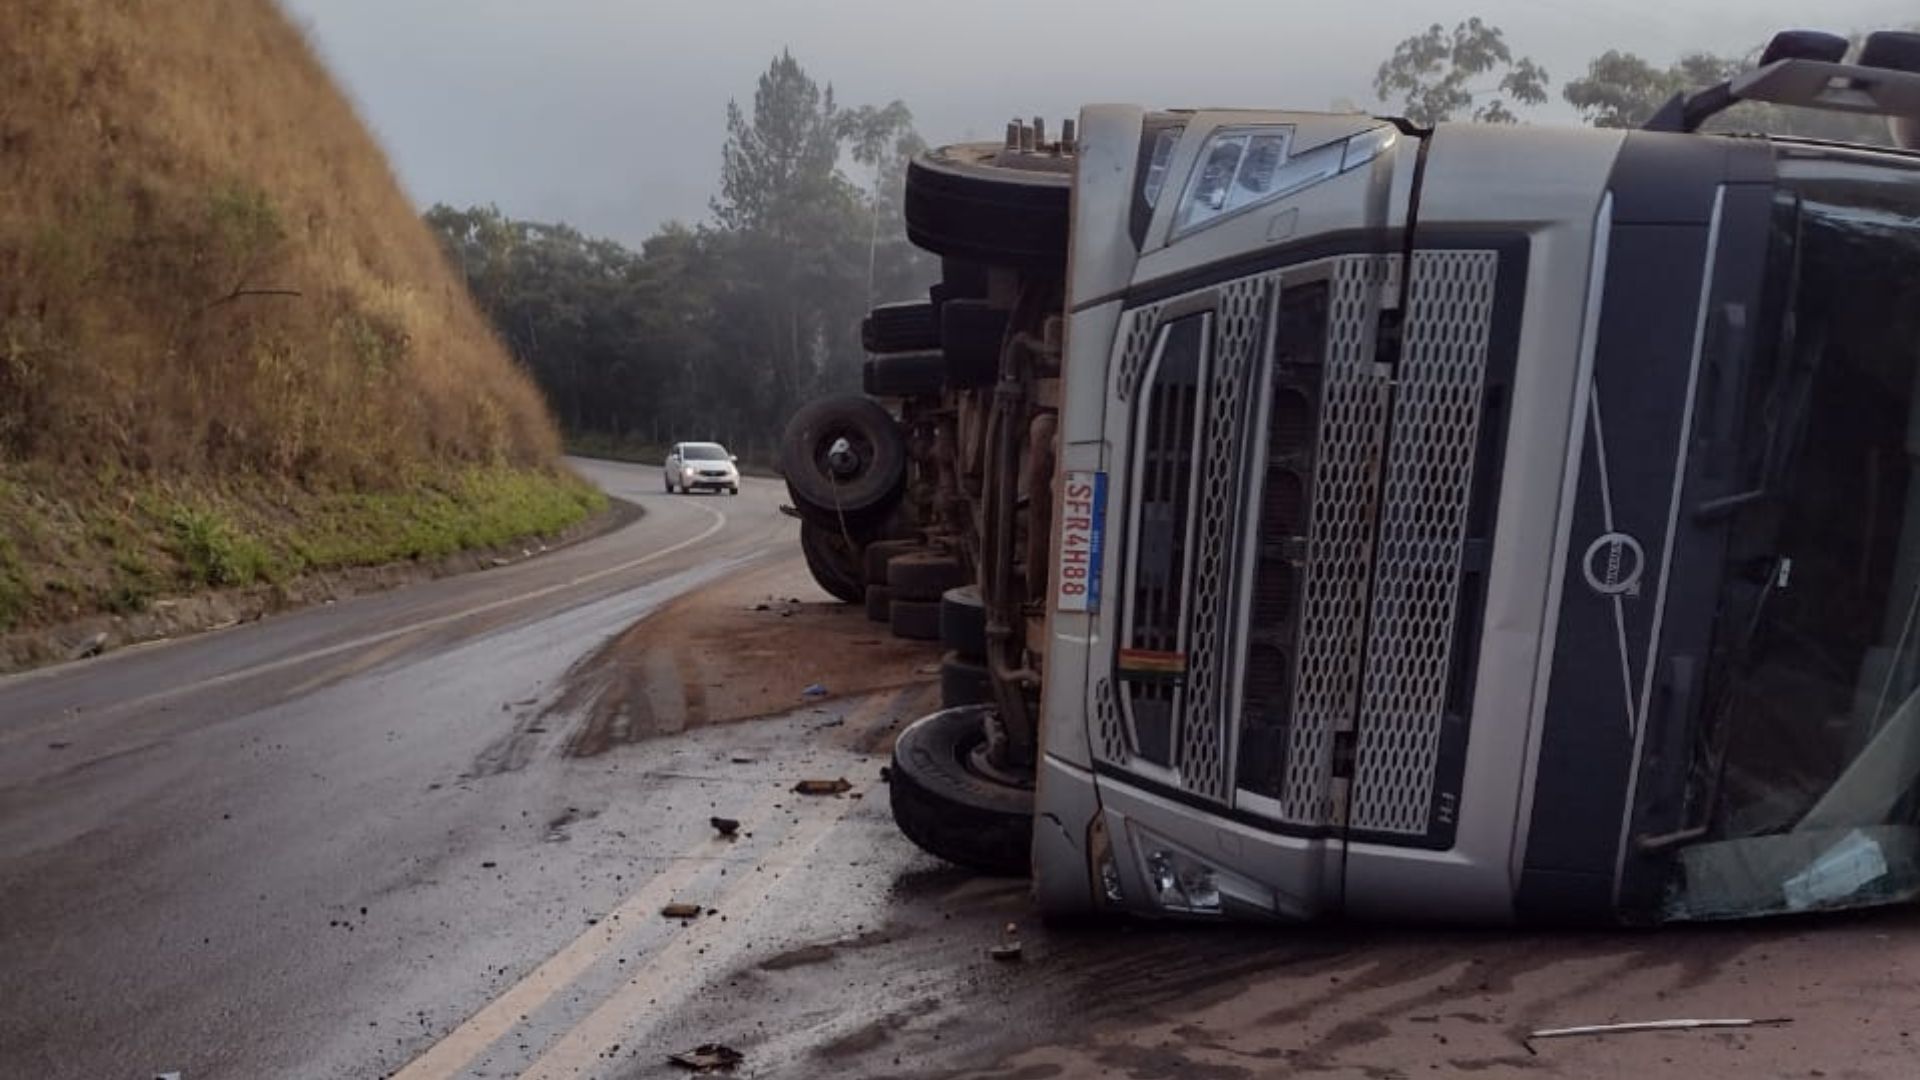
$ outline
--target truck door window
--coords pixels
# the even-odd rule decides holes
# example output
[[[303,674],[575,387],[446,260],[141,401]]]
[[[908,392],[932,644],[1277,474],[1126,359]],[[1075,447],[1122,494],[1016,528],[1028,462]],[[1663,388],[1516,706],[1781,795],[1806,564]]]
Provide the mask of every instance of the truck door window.
[[[1741,456],[1745,480],[1763,493],[1731,520],[1709,685],[1709,710],[1695,793],[1706,839],[1680,852],[1673,915],[1707,916],[1837,906],[1920,891],[1920,829],[1916,829],[1915,777],[1920,768],[1920,361],[1920,195],[1911,184],[1836,179],[1790,181],[1776,211],[1774,284],[1773,355],[1756,362],[1744,395]]]

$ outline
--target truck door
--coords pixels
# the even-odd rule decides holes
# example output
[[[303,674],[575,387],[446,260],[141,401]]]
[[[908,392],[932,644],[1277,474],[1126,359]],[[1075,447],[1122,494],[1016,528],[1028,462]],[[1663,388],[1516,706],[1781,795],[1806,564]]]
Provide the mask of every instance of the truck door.
[[[1382,359],[1403,332],[1400,269],[1420,139],[1380,120],[1276,113],[1198,113],[1142,154],[1162,185],[1123,304],[1107,381],[1105,536],[1114,547],[1096,648],[1089,669],[1091,749],[1114,877],[1107,899],[1153,913],[1310,916],[1339,907],[1358,714],[1370,687],[1361,666],[1376,603],[1374,569],[1384,485],[1389,485],[1390,378]],[[1469,280],[1489,270],[1469,261],[1447,270]]]

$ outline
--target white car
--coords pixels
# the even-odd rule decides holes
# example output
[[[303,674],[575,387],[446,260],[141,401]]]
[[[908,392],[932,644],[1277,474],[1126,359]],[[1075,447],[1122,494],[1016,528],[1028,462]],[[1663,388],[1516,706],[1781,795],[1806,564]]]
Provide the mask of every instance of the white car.
[[[724,491],[731,495],[738,495],[740,479],[736,463],[738,459],[718,443],[687,442],[673,445],[664,467],[665,488],[668,493],[702,490]]]

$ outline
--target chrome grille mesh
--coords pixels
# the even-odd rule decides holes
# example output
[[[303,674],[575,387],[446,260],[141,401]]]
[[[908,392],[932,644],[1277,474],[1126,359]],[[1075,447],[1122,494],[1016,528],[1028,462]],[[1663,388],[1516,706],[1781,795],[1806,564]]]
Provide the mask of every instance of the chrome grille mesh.
[[[1115,764],[1126,764],[1130,756],[1129,740],[1115,704],[1110,682],[1104,677],[1095,682],[1094,707],[1099,737],[1098,748],[1102,760]]]
[[[1230,797],[1232,772],[1228,760],[1230,715],[1227,676],[1230,665],[1227,614],[1234,579],[1236,523],[1238,519],[1248,407],[1258,380],[1260,350],[1272,277],[1239,281],[1221,290],[1212,363],[1204,390],[1201,468],[1197,496],[1198,523],[1191,558],[1193,566],[1187,651],[1187,683],[1176,764],[1186,790],[1223,803]]]
[[[1333,733],[1353,726],[1373,549],[1374,525],[1390,385],[1374,361],[1379,297],[1391,274],[1392,257],[1364,256],[1337,260],[1334,268],[1306,570],[1303,591],[1295,695],[1280,816],[1289,823],[1320,826],[1337,820],[1332,790]]]
[[[1150,355],[1158,310],[1156,306],[1145,306],[1130,313],[1124,335],[1119,364],[1116,369],[1114,392],[1119,401],[1129,401],[1140,385],[1144,367]]]
[[[1465,527],[1479,433],[1498,255],[1489,251],[1416,252],[1408,299],[1390,438],[1391,455],[1380,519],[1366,667],[1362,688],[1349,825],[1356,830],[1417,835],[1427,831],[1450,674]]]

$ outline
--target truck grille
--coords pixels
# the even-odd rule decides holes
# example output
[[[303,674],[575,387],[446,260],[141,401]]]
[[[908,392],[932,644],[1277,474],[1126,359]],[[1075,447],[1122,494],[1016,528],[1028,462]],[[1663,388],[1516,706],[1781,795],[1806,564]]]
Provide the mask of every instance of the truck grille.
[[[1185,608],[1189,562],[1191,499],[1196,483],[1200,396],[1212,319],[1201,314],[1168,324],[1157,354],[1142,373],[1147,382],[1136,406],[1139,413],[1134,510],[1132,576],[1121,666],[1137,754],[1162,768],[1172,766],[1174,716],[1184,703]]]
[[[1441,730],[1446,715],[1468,508],[1475,470],[1498,255],[1490,251],[1418,251],[1411,278],[1390,443],[1391,449],[1377,550],[1376,579],[1355,752],[1355,779],[1349,825],[1358,831],[1419,835],[1428,832]]]
[[[1332,278],[1326,354],[1316,439],[1294,695],[1280,803],[1281,820],[1299,825],[1320,825],[1336,820],[1331,782],[1334,732],[1351,728],[1355,712],[1373,554],[1373,521],[1378,501],[1379,463],[1383,454],[1390,384],[1375,364],[1377,311],[1380,293],[1389,283],[1393,260],[1387,257],[1356,257],[1337,260]]]
[[[1497,251],[1416,252],[1397,367],[1379,362],[1381,300],[1398,292],[1399,256],[1347,256],[1222,285],[1214,310],[1161,323],[1155,307],[1129,312],[1117,356],[1115,397],[1131,403],[1129,504],[1125,586],[1114,681],[1095,679],[1095,751],[1102,760],[1211,803],[1232,803],[1237,788],[1267,801],[1260,811],[1299,829],[1340,826],[1386,838],[1430,838],[1444,730],[1456,674],[1463,562],[1486,399]],[[1350,795],[1336,787],[1336,745],[1351,747]]]

